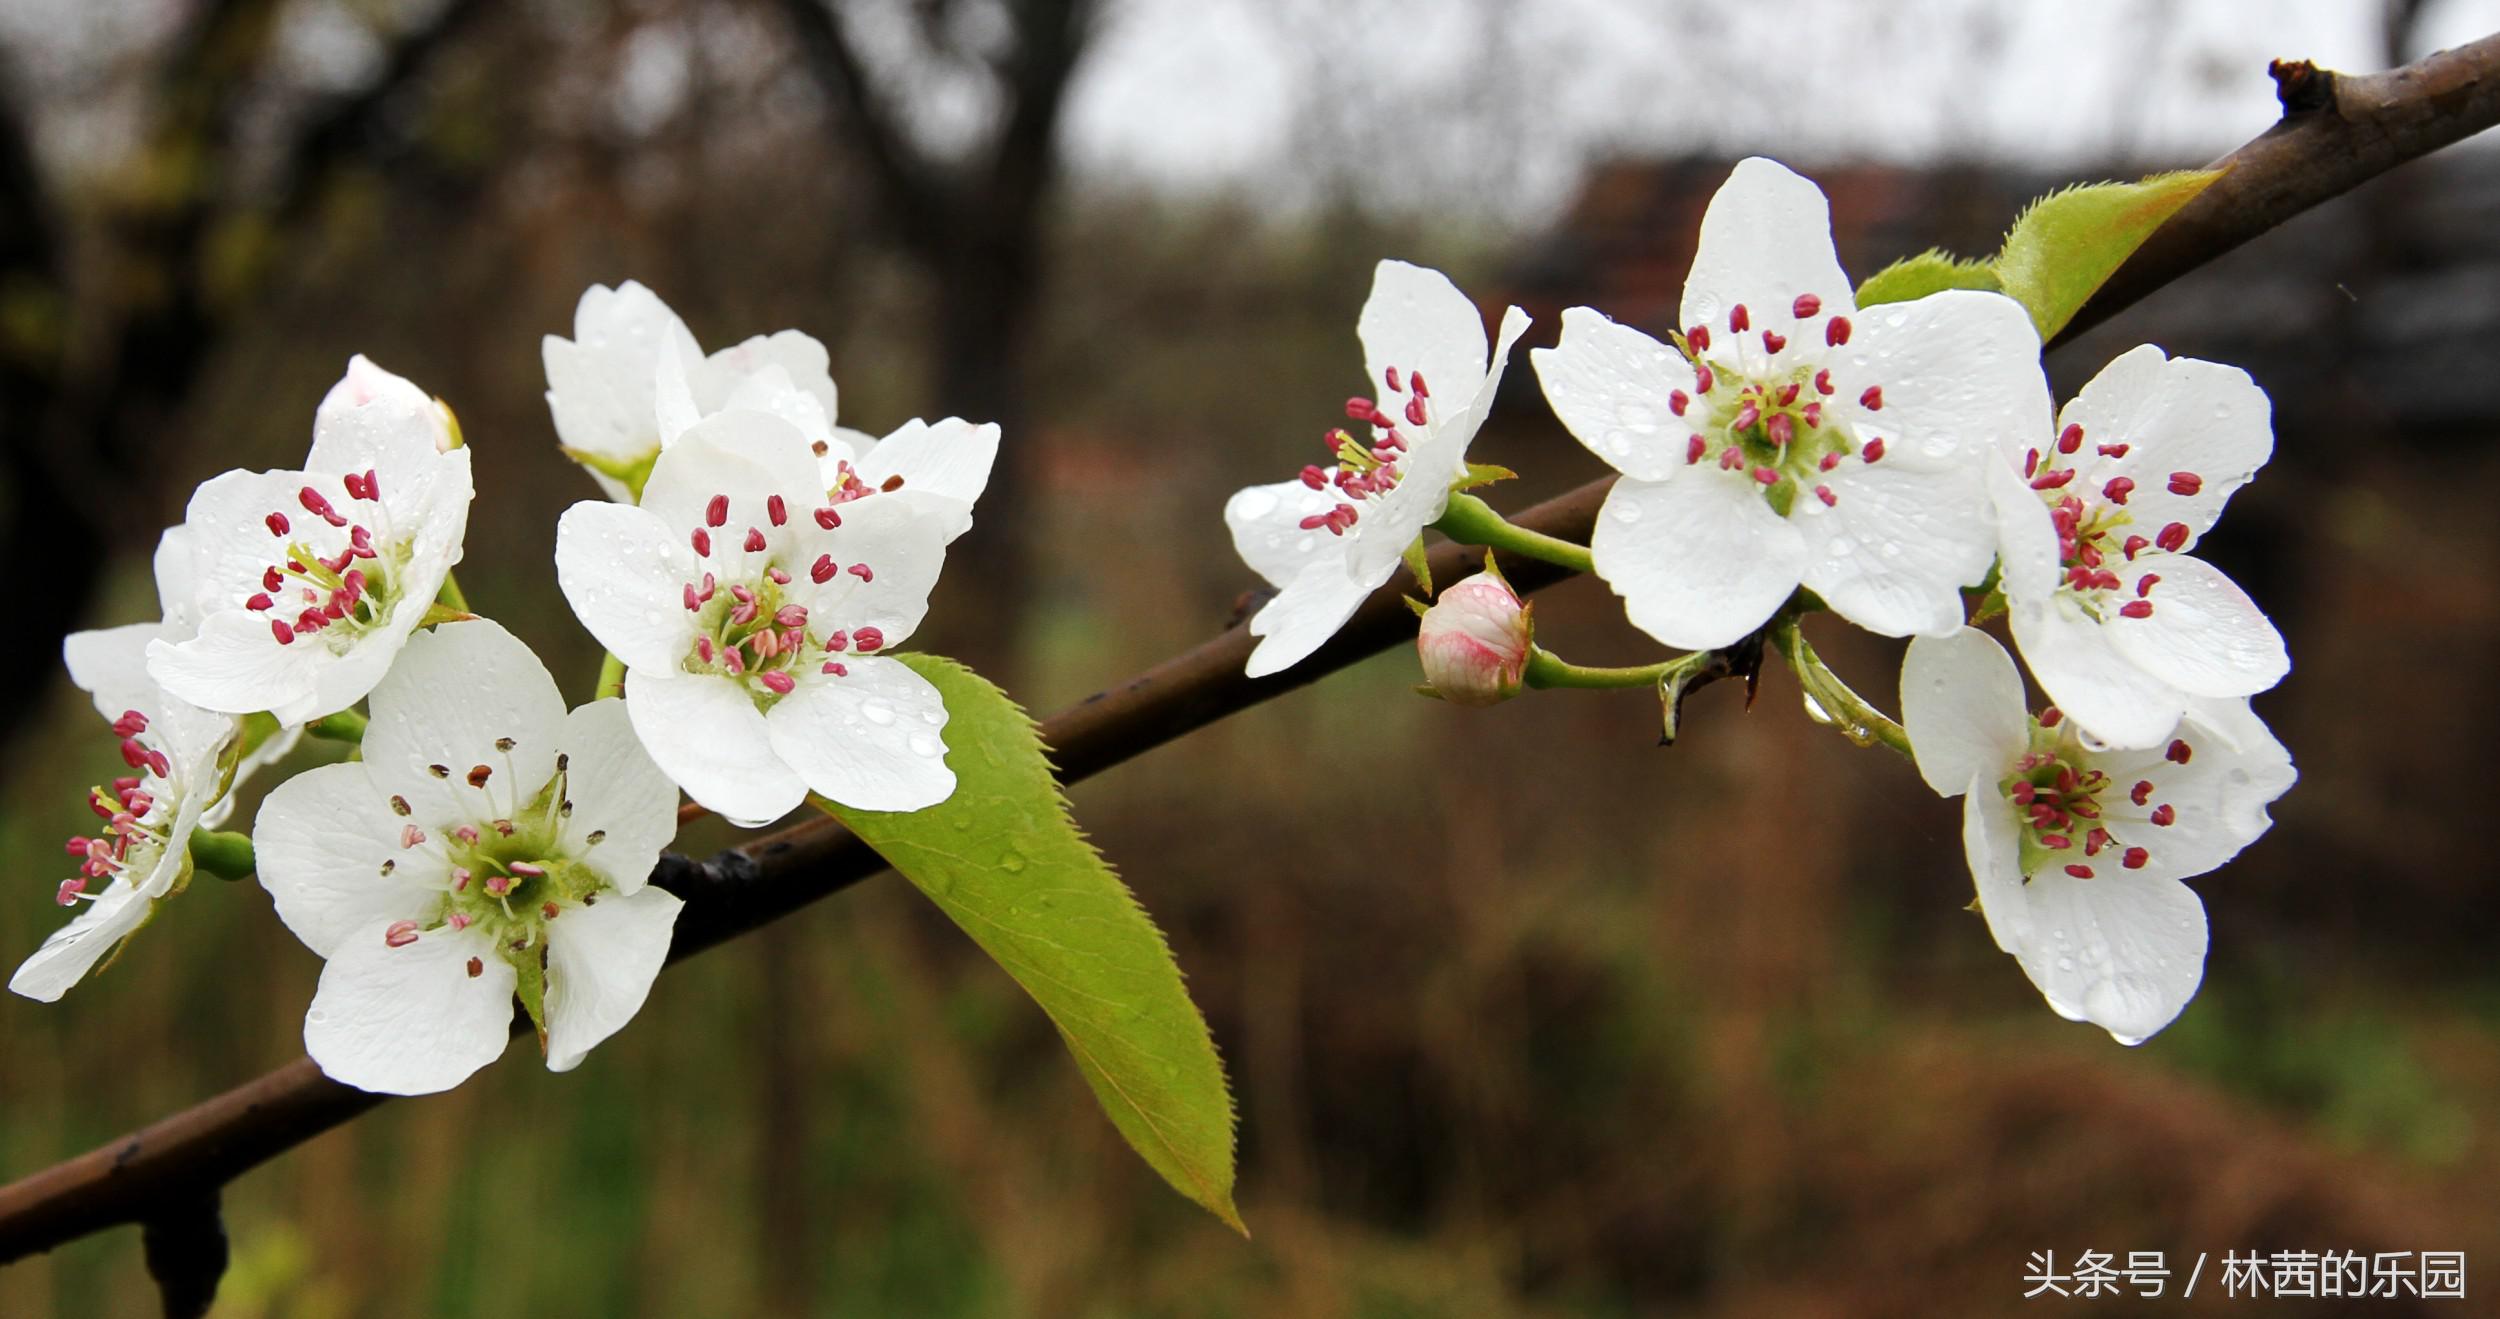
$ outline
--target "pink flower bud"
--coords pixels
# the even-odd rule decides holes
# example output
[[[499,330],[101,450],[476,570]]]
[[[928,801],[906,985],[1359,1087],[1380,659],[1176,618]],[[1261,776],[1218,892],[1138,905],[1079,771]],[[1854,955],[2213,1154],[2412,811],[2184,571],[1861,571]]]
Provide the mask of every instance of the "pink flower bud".
[[[1511,698],[1520,690],[1531,646],[1532,628],[1527,612],[1517,595],[1498,577],[1488,572],[1474,575],[1446,588],[1420,621],[1418,651],[1427,680],[1441,698],[1462,706],[1489,706]]]

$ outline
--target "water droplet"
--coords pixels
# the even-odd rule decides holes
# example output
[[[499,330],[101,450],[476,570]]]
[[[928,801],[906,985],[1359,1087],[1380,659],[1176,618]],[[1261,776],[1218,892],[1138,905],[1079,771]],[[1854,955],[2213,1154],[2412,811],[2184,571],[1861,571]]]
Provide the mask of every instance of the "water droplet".
[[[943,749],[942,744],[936,739],[923,734],[913,734],[908,740],[909,749],[915,754],[925,757],[936,757]]]
[[[1626,501],[1625,503],[1610,503],[1607,508],[1611,516],[1619,522],[1630,524],[1640,521],[1642,514],[1640,507]]]
[[[939,726],[945,722],[946,716],[943,710],[929,710],[923,712],[922,717],[925,722],[932,726]]]
[[[1629,430],[1613,429],[1606,432],[1603,441],[1603,446],[1609,454],[1619,457],[1627,456],[1632,448],[1633,435]]]
[[[1656,428],[1656,413],[1645,404],[1628,401],[1618,405],[1617,416],[1622,425],[1635,431],[1646,433]]]
[[[1298,539],[1293,546],[1293,551],[1299,554],[1311,551],[1316,546],[1316,537],[1307,535]]]
[[[1846,536],[1835,536],[1827,544],[1828,555],[1836,559],[1849,555],[1856,549],[1856,543]]]
[[[998,863],[1000,868],[1010,873],[1021,873],[1027,866],[1027,860],[1021,853],[1011,850],[1001,857]]]
[[[891,704],[882,698],[871,698],[860,707],[860,712],[869,722],[882,726],[894,723],[895,713]]]
[[[1277,503],[1276,495],[1264,489],[1252,488],[1241,492],[1234,499],[1234,513],[1244,520],[1257,520],[1265,518],[1275,510]]]
[[[2059,957],[2057,964],[2059,970],[2065,972],[2071,972],[2075,970],[2076,963],[2072,957]]]

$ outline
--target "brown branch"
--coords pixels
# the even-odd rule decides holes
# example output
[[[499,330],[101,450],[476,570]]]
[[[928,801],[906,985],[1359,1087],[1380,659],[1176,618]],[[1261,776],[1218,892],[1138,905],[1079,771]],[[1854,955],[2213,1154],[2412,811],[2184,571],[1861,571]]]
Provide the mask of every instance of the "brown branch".
[[[2375,78],[2335,80],[2334,111],[2301,112],[2239,152],[2220,208],[2201,200],[2138,253],[2171,278],[2392,165],[2488,127],[2500,113],[2489,83],[2500,67],[2499,37]],[[165,1204],[204,1196],[238,1175],[382,1102],[323,1077],[308,1058],[77,1157],[0,1188],[0,1264],[118,1224],[147,1220]],[[1080,779],[1403,641],[1413,634],[1400,581],[1376,593],[1327,647],[1286,673],[1256,680],[1242,674],[1253,640],[1239,624],[1214,639],[1053,716],[1042,725],[1067,781]],[[780,831],[702,862],[666,857],[653,881],[687,898],[671,957],[685,957],[846,887],[884,867],[880,858],[832,821],[815,821]],[[1585,539],[1612,477],[1534,507],[1516,520],[1548,535]],[[2086,314],[2108,315],[2155,288],[2130,262],[2099,294]],[[1519,589],[1536,590],[1567,575],[1551,565],[1521,561],[1508,570]],[[2372,169],[2306,154],[2350,152],[2356,133],[2369,137],[2381,153]],[[1461,576],[1474,551],[1444,544],[1432,556],[1436,576]],[[2376,128],[2313,129],[2300,122],[2321,113],[2354,116]]]

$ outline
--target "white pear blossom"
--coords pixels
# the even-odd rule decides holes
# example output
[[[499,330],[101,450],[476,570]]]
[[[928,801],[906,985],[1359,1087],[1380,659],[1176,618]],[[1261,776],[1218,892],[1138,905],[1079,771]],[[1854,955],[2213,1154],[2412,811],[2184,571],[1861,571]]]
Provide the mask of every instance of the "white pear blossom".
[[[159,591],[189,595],[180,617],[197,622],[195,636],[160,639],[149,647],[148,672],[173,697],[232,715],[267,711],[283,725],[296,725],[349,707],[371,690],[421,622],[460,555],[473,490],[468,449],[441,450],[445,413],[413,386],[374,381],[389,374],[367,364],[331,393],[316,418],[312,448],[302,471],[228,472],[197,488],[181,525],[159,549]]]
[[[1860,311],[1833,249],[1827,201],[1816,185],[1766,158],[1742,161],[1708,206],[1681,302],[1686,353],[1583,307],[1566,311],[1559,346],[1531,353],[1548,400],[1566,427],[1599,458],[1624,474],[1602,507],[1591,546],[1596,571],[1624,600],[1631,622],[1666,644],[1695,649],[1729,645],[1764,624],[1802,583],[1850,622],[1885,635],[1942,634],[1962,624],[1961,586],[1981,581],[1997,549],[1980,467],[1997,435],[2042,433],[2050,411],[2037,334],[2021,306],[1997,293],[1958,290]]]
[[[538,1026],[548,1067],[566,1071],[637,1013],[664,960],[681,900],[646,881],[675,828],[676,791],[639,746],[620,702],[606,699],[567,712],[554,681],[530,650],[493,621],[447,622],[413,639],[373,695],[360,761],[318,767],[281,784],[264,802],[255,825],[256,869],[283,922],[326,963],[305,1024],[306,1049],[328,1076],[376,1093],[417,1094],[449,1089],[503,1053],[517,995]]]
[[[802,432],[778,415],[735,409],[704,418],[677,436],[654,464],[639,507],[585,500],[562,515],[556,554],[558,583],[585,627],[630,668],[625,699],[636,731],[662,769],[697,801],[742,825],[767,822],[798,806],[810,791],[861,810],[916,810],[944,800],[955,787],[941,735],[947,714],[937,689],[889,654],[919,625],[954,525],[946,508],[892,494],[830,490]]]
[[[689,361],[701,359],[701,352],[683,322],[654,292],[630,279],[615,289],[593,284],[577,303],[572,340],[549,334],[541,340],[547,399],[560,443],[567,455],[586,468],[610,499],[632,502],[632,481],[647,472],[662,445],[654,394],[661,359],[673,351]]]
[[[2171,359],[2147,344],[2115,359],[2065,407],[2055,439],[2008,434],[2000,439],[2004,459],[1988,472],[2002,539],[2002,584],[2015,641],[2050,700],[2091,734],[2108,743],[2139,747],[2157,744],[2200,698],[2244,697],[2273,687],[2289,670],[2283,639],[2253,601],[2225,575],[2188,552],[2271,453],[2269,400],[2244,372],[2189,358]]]
[[[1517,306],[1506,309],[1489,356],[1481,313],[1445,275],[1401,261],[1381,261],[1357,325],[1373,397],[1356,396],[1347,403],[1350,418],[1369,427],[1367,444],[1339,430],[1329,436],[1331,464],[1306,466],[1296,480],[1244,488],[1230,498],[1223,513],[1239,555],[1277,589],[1277,595],[1251,620],[1250,631],[1262,639],[1245,668],[1252,678],[1279,672],[1301,661],[1331,638],[1370,593],[1390,579],[1408,548],[1447,508],[1451,486],[1466,474],[1468,447],[1491,409],[1511,348],[1530,322]]]
[[[1442,590],[1420,619],[1417,643],[1419,658],[1432,694],[1459,706],[1489,706],[1512,698],[1520,692],[1533,645],[1531,609],[1496,571],[1476,573]]]
[[[316,429],[323,418],[355,411],[378,401],[387,401],[403,409],[426,414],[433,423],[432,436],[438,452],[462,447],[461,431],[447,404],[431,396],[410,381],[377,365],[360,353],[351,357],[346,373],[325,396],[316,411]]]
[[[191,877],[190,840],[226,789],[226,772],[220,762],[240,726],[235,718],[203,711],[163,694],[147,676],[145,652],[167,625],[138,624],[74,634],[65,640],[64,657],[75,683],[91,694],[97,710],[111,721],[130,775],[90,790],[87,804],[106,824],[98,836],[70,838],[68,852],[78,863],[78,875],[61,883],[54,896],[62,906],[86,906],[19,967],[9,983],[13,993],[54,1002],[151,917],[158,903],[181,891]]]
[[[943,521],[949,544],[971,528],[973,505],[987,485],[997,455],[1001,428],[950,417],[933,424],[915,418],[881,439],[833,424],[834,393],[820,345],[795,331],[784,331],[690,363],[674,348],[660,354],[656,387],[658,426],[663,450],[705,417],[728,411],[759,411],[781,418],[799,431],[816,458],[825,490],[846,500],[889,494],[922,505],[925,513]]]
[[[2014,956],[2054,1010],[2071,1020],[2093,1022],[2124,1044],[2139,1044],[2177,1017],[2200,983],[2208,936],[2202,903],[2182,881],[2218,868],[2268,829],[2267,807],[2297,779],[2288,754],[2241,699],[2197,699],[2161,746],[2131,750],[2101,746],[2052,708],[2035,720],[2027,711],[2020,677],[2003,648],[1983,633],[1969,630],[1911,642],[1902,675],[1902,710],[1921,774],[1940,795],[1964,797],[1964,845],[1983,914],[1999,947]]]

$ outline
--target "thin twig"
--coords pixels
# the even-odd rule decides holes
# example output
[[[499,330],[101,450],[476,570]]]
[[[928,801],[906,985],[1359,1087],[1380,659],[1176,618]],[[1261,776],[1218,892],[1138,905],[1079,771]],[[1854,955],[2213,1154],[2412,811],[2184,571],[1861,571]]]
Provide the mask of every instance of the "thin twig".
[[[2386,74],[2358,79],[2311,73],[2283,123],[2229,157],[2233,171],[2163,229],[2096,296],[2067,332],[2068,336],[2215,256],[2403,160],[2421,156],[2500,121],[2500,35]],[[78,1157],[0,1187],[0,1264],[115,1225],[146,1220],[167,1204],[206,1195],[252,1167],[362,1113],[383,1099],[327,1080],[306,1057]],[[1054,715],[1042,725],[1066,781],[1082,778],[1409,639],[1413,628],[1400,581],[1376,593],[1327,647],[1284,674],[1253,680],[1242,673],[1253,642],[1243,625]],[[666,857],[653,881],[687,898],[671,953],[673,960],[746,932],[883,869],[883,861],[836,823],[823,819],[781,831],[699,862]],[[1611,476],[1537,506],[1515,520],[1544,534],[1585,540]],[[1532,592],[1569,575],[1553,565],[1524,560],[1509,570],[1515,588]],[[1434,574],[1461,575],[1476,551],[1445,544],[1431,558]]]

